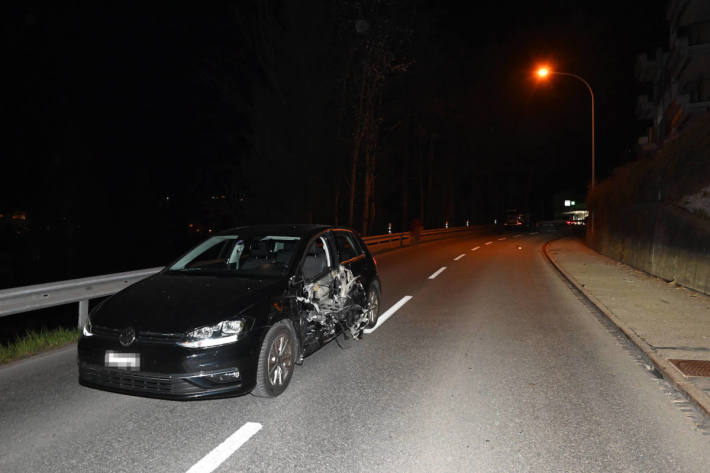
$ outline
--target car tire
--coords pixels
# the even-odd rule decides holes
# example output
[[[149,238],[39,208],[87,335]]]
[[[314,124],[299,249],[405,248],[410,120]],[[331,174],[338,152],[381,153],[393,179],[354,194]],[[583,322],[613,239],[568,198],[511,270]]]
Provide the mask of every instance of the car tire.
[[[368,319],[367,328],[373,328],[377,323],[379,317],[380,311],[380,294],[377,287],[374,283],[369,286],[366,297],[366,300],[368,315],[367,314]]]
[[[256,378],[256,385],[251,394],[261,397],[276,397],[285,391],[293,375],[297,353],[297,342],[292,324],[286,320],[282,320],[273,325],[269,330],[263,340],[259,355]]]

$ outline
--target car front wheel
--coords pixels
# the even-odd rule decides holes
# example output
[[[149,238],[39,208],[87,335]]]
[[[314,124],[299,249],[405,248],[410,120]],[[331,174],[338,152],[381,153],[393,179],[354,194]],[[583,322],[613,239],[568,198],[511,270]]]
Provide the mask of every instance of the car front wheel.
[[[377,288],[374,284],[371,284],[368,290],[367,295],[367,328],[373,328],[377,323],[380,311],[380,297]]]
[[[257,368],[256,385],[251,394],[262,397],[275,397],[282,393],[288,385],[293,374],[296,355],[296,344],[294,331],[290,322],[283,320],[271,326],[264,339],[260,351]]]

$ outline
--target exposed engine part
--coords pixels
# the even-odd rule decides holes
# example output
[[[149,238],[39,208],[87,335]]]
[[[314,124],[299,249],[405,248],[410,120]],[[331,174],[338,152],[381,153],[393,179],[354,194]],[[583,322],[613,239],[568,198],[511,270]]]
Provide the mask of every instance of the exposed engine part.
[[[333,270],[317,281],[304,286],[302,297],[296,299],[303,304],[305,318],[310,327],[317,330],[325,336],[331,336],[335,334],[337,325],[349,332],[353,339],[357,339],[367,323],[366,309],[361,305],[364,300],[364,289],[358,277],[354,276],[351,270],[340,264],[337,270]]]

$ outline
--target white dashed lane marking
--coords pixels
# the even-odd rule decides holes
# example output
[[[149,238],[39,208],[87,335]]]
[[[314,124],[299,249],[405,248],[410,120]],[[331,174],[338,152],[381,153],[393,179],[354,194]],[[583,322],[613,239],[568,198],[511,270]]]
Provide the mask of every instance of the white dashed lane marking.
[[[488,241],[490,242],[486,242],[485,245],[489,245],[493,243],[492,241]]]
[[[506,240],[506,237],[502,237],[498,239],[499,241]]]
[[[209,473],[213,471],[217,468],[237,450],[262,428],[261,424],[253,422],[248,422],[239,429],[189,469],[186,473]]]
[[[463,253],[453,259],[455,260],[453,261],[457,261],[464,257],[467,254]]]
[[[480,247],[480,246],[477,246],[475,247],[470,250],[475,251],[481,248]]]
[[[428,277],[428,279],[433,279],[435,278],[446,269],[446,266],[442,267]]]

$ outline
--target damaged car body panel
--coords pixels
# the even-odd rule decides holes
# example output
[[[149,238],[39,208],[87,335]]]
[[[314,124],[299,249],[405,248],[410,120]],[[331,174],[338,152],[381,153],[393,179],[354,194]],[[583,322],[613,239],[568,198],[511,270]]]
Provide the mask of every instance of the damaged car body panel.
[[[253,393],[264,396],[274,396],[283,392],[293,375],[294,365],[332,339],[359,340],[365,328],[375,325],[379,311],[380,284],[374,260],[360,238],[348,228],[310,225],[271,225],[234,228],[208,238],[159,273],[135,284],[108,298],[92,311],[78,343],[79,380],[82,385],[132,394],[180,399]]]
[[[304,342],[306,347],[319,346],[341,333],[347,339],[357,340],[370,324],[367,304],[366,287],[374,286],[379,294],[379,280],[372,277],[376,268],[361,264],[354,264],[365,260],[367,255],[362,248],[358,247],[353,234],[342,230],[334,230],[320,236],[311,243],[305,255],[302,267],[303,284],[301,294],[297,299],[300,304],[299,311],[305,321]]]

